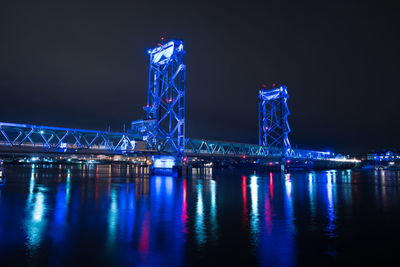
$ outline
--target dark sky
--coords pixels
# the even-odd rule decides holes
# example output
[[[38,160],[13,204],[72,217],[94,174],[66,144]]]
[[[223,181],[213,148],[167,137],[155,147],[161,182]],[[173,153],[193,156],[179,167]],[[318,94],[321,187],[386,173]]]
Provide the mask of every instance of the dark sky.
[[[186,95],[186,135],[190,137],[258,143],[258,90],[262,84],[283,83],[288,86],[292,145],[303,148],[326,149],[341,152],[365,151],[383,148],[400,148],[399,101],[400,40],[398,26],[398,11],[390,2],[378,1],[263,1],[257,2],[175,1],[104,1],[52,1],[46,2],[9,0],[0,3],[0,121],[105,130],[110,123],[112,130],[122,130],[122,124],[144,117],[142,107],[146,102],[148,64],[147,49],[153,47],[163,34],[167,39],[176,38],[185,40],[187,73]]]

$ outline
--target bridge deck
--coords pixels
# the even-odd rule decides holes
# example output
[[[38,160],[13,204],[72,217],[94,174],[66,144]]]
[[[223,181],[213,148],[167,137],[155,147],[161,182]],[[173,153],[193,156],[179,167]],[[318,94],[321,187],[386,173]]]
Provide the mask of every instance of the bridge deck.
[[[153,149],[144,141],[140,135],[129,133],[99,131],[78,129],[21,124],[0,122],[0,153],[65,153],[88,154],[103,154],[108,155],[129,154],[150,155],[159,153],[157,150]],[[220,157],[240,157],[263,158],[282,158],[284,153],[281,148],[273,147],[267,147],[253,144],[219,141],[192,139],[186,139],[185,146],[185,155],[193,157],[207,157],[211,156]],[[328,152],[296,149],[285,152],[285,157],[289,158],[308,159],[333,159],[332,155]]]

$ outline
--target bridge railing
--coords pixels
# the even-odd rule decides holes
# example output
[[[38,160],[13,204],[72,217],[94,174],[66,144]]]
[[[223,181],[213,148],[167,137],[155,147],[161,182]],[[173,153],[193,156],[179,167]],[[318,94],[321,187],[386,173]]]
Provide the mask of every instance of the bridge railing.
[[[329,152],[319,151],[309,150],[299,149],[295,149],[293,150],[294,158],[309,159],[325,159],[332,158],[333,155]]]
[[[84,150],[95,151],[108,151],[114,153],[129,153],[141,151],[148,151],[153,153],[157,153],[157,149],[153,148],[148,143],[146,148],[143,141],[143,136],[139,134],[88,130],[21,124],[0,122],[0,146],[7,146],[13,148],[28,149],[42,149],[54,152],[60,152]],[[185,141],[185,154],[191,156],[217,156],[236,157],[277,158],[282,157],[282,152],[281,148],[273,147],[267,147],[253,144],[230,142],[208,140],[192,139],[187,138]],[[286,152],[286,156],[290,158],[309,159],[328,159],[333,157],[329,152],[316,151],[297,149],[292,149]],[[160,152],[173,154],[177,150],[167,146],[162,148]],[[135,143],[139,143],[144,146],[138,149]]]
[[[106,150],[116,152],[134,151],[137,140],[141,140],[141,137],[137,135],[127,133],[111,132],[87,130],[67,128],[43,126],[24,124],[8,123],[0,122],[0,145],[4,146],[24,148],[42,148],[57,151],[64,152],[70,149]]]
[[[265,157],[276,157],[281,156],[282,150],[278,148],[269,148],[262,146],[252,144],[229,142],[206,140],[190,139],[186,139],[185,150],[185,154],[211,155],[218,156],[236,156]]]

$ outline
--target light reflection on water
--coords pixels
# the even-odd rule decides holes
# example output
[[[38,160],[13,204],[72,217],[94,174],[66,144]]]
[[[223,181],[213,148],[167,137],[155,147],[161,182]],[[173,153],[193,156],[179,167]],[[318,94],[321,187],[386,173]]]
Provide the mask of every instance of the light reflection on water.
[[[259,221],[258,196],[259,189],[258,182],[258,177],[254,175],[253,174],[250,178],[250,185],[251,205],[251,206],[250,227],[252,235],[252,240],[254,243],[258,242],[259,225]]]
[[[218,250],[221,257],[229,255],[234,263],[243,261],[261,264],[290,265],[298,263],[302,241],[312,238],[317,243],[323,241],[315,251],[324,260],[340,256],[334,242],[343,235],[339,224],[353,219],[353,205],[370,200],[369,208],[397,213],[389,199],[400,199],[399,192],[398,174],[381,171],[372,174],[371,179],[366,176],[364,184],[371,184],[371,191],[359,186],[363,181],[359,173],[354,174],[350,170],[281,174],[277,173],[251,174],[241,171],[216,171],[209,168],[194,170],[190,177],[179,178],[170,176],[148,176],[147,172],[136,167],[89,165],[80,167],[59,165],[45,168],[39,165],[31,165],[24,167],[15,167],[8,178],[9,183],[0,191],[0,243],[4,259],[24,261],[27,256],[29,263],[34,263],[49,253],[61,253],[62,257],[51,256],[54,266],[69,257],[78,257],[80,248],[88,250],[88,259],[97,254],[96,264],[116,263],[124,265],[162,265],[166,263],[176,266],[197,262],[210,263]],[[12,251],[25,251],[25,256],[11,253]],[[246,257],[237,259],[236,254],[245,253]],[[364,192],[368,198],[359,193]],[[50,244],[55,248],[49,250]]]
[[[337,188],[333,185],[336,183],[336,171],[328,171],[327,174],[327,197],[328,203],[327,207],[328,221],[327,230],[329,234],[330,237],[334,237],[335,233],[335,214],[334,199],[335,188]]]
[[[201,180],[197,185],[197,196],[196,209],[196,213],[195,228],[198,245],[201,246],[206,242],[205,228],[204,221],[204,214],[203,193],[203,185]]]
[[[42,187],[35,188],[35,181],[36,177],[35,172],[35,165],[32,164],[31,170],[31,174],[29,182],[29,192],[25,208],[26,217],[25,218],[26,240],[26,244],[28,248],[28,252],[32,255],[36,253],[36,252],[39,247],[42,237],[47,221],[44,217],[46,210],[45,195],[42,191]]]

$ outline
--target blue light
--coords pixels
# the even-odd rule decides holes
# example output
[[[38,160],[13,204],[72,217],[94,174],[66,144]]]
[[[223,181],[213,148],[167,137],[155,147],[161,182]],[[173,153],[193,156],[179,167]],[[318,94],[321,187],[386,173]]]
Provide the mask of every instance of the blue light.
[[[172,169],[175,165],[175,158],[172,156],[153,156],[153,166],[154,168],[163,169]]]
[[[185,73],[186,67],[183,62],[183,56],[184,54],[182,41],[176,40],[172,40],[163,45],[152,49],[150,58],[148,92],[147,106],[143,108],[147,112],[146,121],[155,121],[155,127],[149,129],[143,136],[149,146],[154,149],[158,150],[161,146],[164,151],[175,155],[179,158],[183,158],[185,153],[185,82]],[[158,92],[156,97],[154,92]]]
[[[250,178],[250,184],[251,204],[251,215],[250,228],[254,239],[257,239],[258,234],[260,229],[259,228],[259,212],[258,203],[259,199],[258,192],[259,188],[258,183],[258,177],[254,175],[253,174]]]
[[[115,188],[113,188],[111,192],[111,201],[108,214],[108,242],[110,246],[115,242],[117,229],[118,223],[119,210],[118,209],[118,201],[117,196],[118,198],[117,192]]]
[[[203,193],[203,186],[200,181],[199,182],[196,187],[197,187],[197,199],[196,208],[195,227],[196,237],[199,244],[199,245],[203,245],[206,241],[205,227],[204,222],[204,216]]]
[[[282,148],[281,155],[289,157],[293,156],[294,152],[291,148],[288,135],[291,132],[287,118],[290,114],[287,102],[289,97],[286,86],[280,86],[279,88],[267,90],[263,89],[259,90],[259,145],[264,146]]]

